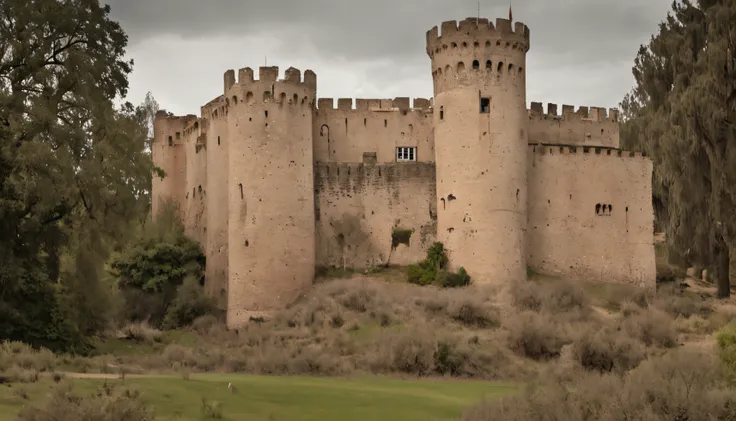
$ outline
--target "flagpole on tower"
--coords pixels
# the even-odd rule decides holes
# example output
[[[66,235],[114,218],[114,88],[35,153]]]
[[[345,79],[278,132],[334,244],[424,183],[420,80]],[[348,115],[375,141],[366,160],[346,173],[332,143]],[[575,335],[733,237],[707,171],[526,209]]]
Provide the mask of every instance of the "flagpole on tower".
[[[512,4],[511,6],[512,0],[509,0],[509,22],[513,22],[512,11]]]
[[[480,0],[478,0],[477,5],[477,26],[479,26],[480,14]]]

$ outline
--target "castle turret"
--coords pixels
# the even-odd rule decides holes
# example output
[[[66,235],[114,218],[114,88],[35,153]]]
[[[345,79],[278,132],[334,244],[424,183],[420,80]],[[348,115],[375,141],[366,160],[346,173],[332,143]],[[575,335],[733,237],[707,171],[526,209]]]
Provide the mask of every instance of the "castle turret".
[[[192,122],[196,120],[196,116],[190,115],[182,117],[169,115],[165,110],[157,112],[154,121],[154,138],[152,144],[152,159],[165,173],[165,177],[161,178],[154,174],[152,181],[152,189],[154,193],[152,203],[152,214],[157,215],[164,200],[173,200],[178,206],[183,218],[186,207],[186,201],[187,159],[184,136],[185,128]]]
[[[526,53],[529,48],[529,30],[523,23],[516,23],[513,28],[509,20],[497,18],[495,26],[486,19],[468,18],[458,24],[454,21],[444,22],[439,33],[437,26],[427,32],[427,53],[431,59],[435,96],[434,110],[438,213],[438,239],[445,244],[453,270],[463,266],[478,284],[507,282],[523,279],[526,273],[525,238],[527,219],[527,123],[525,71]]]
[[[229,142],[228,140],[229,203],[220,204],[228,207],[228,300],[227,325],[233,327],[247,323],[251,317],[263,317],[281,309],[300,294],[313,281],[315,266],[315,232],[312,121],[312,110],[316,94],[316,75],[311,71],[305,71],[303,81],[299,70],[292,68],[286,70],[285,80],[278,80],[279,67],[260,67],[259,80],[255,80],[251,68],[240,69],[237,84],[232,70],[225,73],[224,82]]]

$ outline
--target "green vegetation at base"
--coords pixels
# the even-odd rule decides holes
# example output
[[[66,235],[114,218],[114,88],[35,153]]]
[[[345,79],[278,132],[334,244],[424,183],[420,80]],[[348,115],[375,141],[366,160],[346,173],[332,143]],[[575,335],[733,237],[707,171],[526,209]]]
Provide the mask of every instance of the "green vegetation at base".
[[[443,244],[439,242],[435,242],[427,252],[427,258],[417,264],[409,265],[407,279],[409,283],[425,286],[434,284],[439,286],[448,288],[461,287],[469,285],[471,280],[465,269],[461,267],[457,273],[450,272],[447,268],[448,261]]]
[[[414,229],[403,229],[397,227],[392,230],[392,249],[396,249],[400,244],[405,244],[403,245],[409,246],[411,237],[414,232]]]
[[[203,420],[203,400],[211,406],[218,406],[224,420],[266,420],[313,421],[338,420],[367,421],[397,419],[404,421],[445,420],[457,420],[464,409],[484,398],[494,398],[515,392],[518,386],[508,383],[499,383],[460,381],[406,381],[375,377],[348,379],[324,379],[304,377],[279,377],[205,374],[190,376],[188,381],[181,376],[130,377],[124,380],[73,379],[74,391],[79,396],[87,397],[103,389],[102,384],[138,391],[140,402],[155,408],[156,418],[164,420],[174,417],[182,421]],[[0,387],[0,421],[16,421],[15,415],[30,402],[41,408],[49,402],[47,396],[54,384],[48,378],[38,382],[10,388]],[[72,418],[21,418],[21,421],[72,421]],[[15,390],[23,387],[26,398]],[[235,387],[233,393],[228,388],[229,382]],[[126,420],[137,421],[144,419],[132,417]]]

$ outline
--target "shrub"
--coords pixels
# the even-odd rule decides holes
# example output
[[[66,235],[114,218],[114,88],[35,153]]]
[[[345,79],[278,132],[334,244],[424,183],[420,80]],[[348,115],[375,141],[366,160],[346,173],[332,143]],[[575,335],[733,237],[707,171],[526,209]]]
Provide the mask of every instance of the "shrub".
[[[460,268],[458,273],[452,273],[446,269],[448,261],[443,244],[439,242],[435,242],[428,250],[426,259],[416,264],[410,265],[408,269],[407,279],[409,283],[425,286],[432,284],[436,284],[443,287],[448,288],[464,287],[471,283],[471,279],[464,268]]]
[[[395,249],[401,244],[408,246],[410,245],[410,240],[414,230],[398,228],[394,228],[392,231],[392,249]]]
[[[580,377],[572,384],[554,382],[528,388],[523,394],[497,400],[486,401],[466,411],[462,417],[463,421],[486,421],[494,420],[519,421],[576,420],[592,420],[611,421],[632,419],[653,420],[732,420],[736,415],[736,397],[721,381],[713,361],[708,354],[678,350],[659,358],[645,361],[628,376],[588,374]]]
[[[163,337],[163,333],[160,331],[151,327],[145,322],[128,323],[121,329],[119,335],[123,338],[129,340],[150,344],[161,341]]]
[[[638,339],[648,346],[652,345],[667,348],[671,348],[677,346],[677,331],[675,321],[667,314],[654,308],[650,308],[635,315],[628,317],[623,320],[623,330],[633,337]]]
[[[106,384],[99,388],[96,393],[84,397],[72,393],[72,387],[70,383],[62,383],[56,387],[46,405],[35,407],[24,407],[16,418],[20,421],[60,421],[85,420],[108,421],[150,421],[155,419],[152,410],[145,406],[141,400],[138,392],[127,389],[117,389]]]
[[[206,296],[202,287],[196,278],[189,276],[184,281],[178,288],[176,296],[167,309],[165,317],[162,323],[163,329],[175,329],[189,325],[196,319],[200,317],[216,311],[216,305],[214,300]]]
[[[721,329],[716,335],[716,339],[720,358],[727,371],[732,378],[736,378],[736,324],[732,323]]]
[[[183,310],[180,295],[178,289],[186,279],[195,279],[195,283],[204,278],[205,257],[199,243],[186,236],[175,204],[169,202],[152,223],[146,227],[140,239],[121,252],[112,257],[110,263],[110,271],[117,279],[125,301],[124,319],[134,321],[148,320],[153,327],[161,328],[170,306],[177,305],[172,311],[176,314],[170,317],[168,323],[176,324],[180,316],[187,320],[188,310]],[[185,294],[193,290],[187,285]]]
[[[578,285],[568,281],[558,280],[553,281],[520,281],[513,284],[511,290],[512,302],[515,307],[536,312],[540,312],[545,311],[554,314],[576,311],[587,311],[589,308],[589,298],[583,289]]]
[[[573,352],[576,359],[584,369],[602,372],[613,372],[622,373],[638,366],[646,357],[645,349],[640,343],[621,332],[605,328],[601,329],[594,327],[579,335],[573,344]]]
[[[680,316],[688,318],[694,315],[708,316],[712,311],[710,305],[701,297],[695,294],[687,292],[678,286],[674,285],[660,286],[657,291],[657,297],[654,301],[654,305],[669,314],[675,318]]]
[[[437,283],[441,286],[445,288],[452,288],[463,287],[469,285],[471,280],[465,269],[461,267],[458,272],[459,273],[454,273],[446,271],[441,271],[437,276]]]
[[[555,320],[530,311],[526,311],[513,316],[514,317],[508,323],[510,348],[527,357],[537,360],[544,360],[558,357],[563,346],[570,342],[562,329]]]

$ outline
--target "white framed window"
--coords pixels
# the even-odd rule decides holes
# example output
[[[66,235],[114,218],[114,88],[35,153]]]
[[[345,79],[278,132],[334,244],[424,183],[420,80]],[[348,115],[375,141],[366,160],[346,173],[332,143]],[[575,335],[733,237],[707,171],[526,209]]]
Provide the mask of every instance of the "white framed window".
[[[416,161],[417,159],[416,151],[417,147],[396,147],[396,158],[397,162],[408,161]]]

